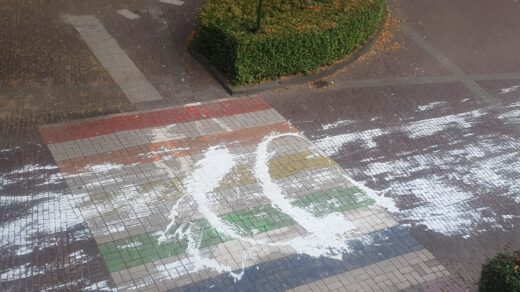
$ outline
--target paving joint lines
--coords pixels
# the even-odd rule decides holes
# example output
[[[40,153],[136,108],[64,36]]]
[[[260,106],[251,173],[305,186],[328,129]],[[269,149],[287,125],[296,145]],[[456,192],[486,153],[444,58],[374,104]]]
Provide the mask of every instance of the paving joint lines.
[[[341,169],[321,153],[306,137],[290,131],[277,131],[281,115],[260,98],[241,98],[137,114],[133,113],[40,127],[40,133],[57,161],[62,160],[61,150],[52,145],[70,145],[71,156],[88,157],[89,166],[81,171],[86,173],[79,178],[58,164],[71,190],[77,190],[76,202],[102,252],[102,256],[119,288],[130,286],[146,289],[164,282],[173,287],[191,289],[205,284],[208,277],[222,290],[226,291],[228,274],[256,273],[255,267],[267,267],[271,275],[279,273],[279,269],[293,274],[288,264],[295,262],[313,276],[294,281],[295,277],[288,274],[284,282],[268,284],[295,287],[324,277],[314,273],[314,266],[330,265],[328,276],[352,270],[351,262],[341,260],[350,254],[359,259],[360,267],[411,251],[425,249],[392,219],[377,221],[391,216],[380,208],[367,208],[374,203],[370,196],[350,183]],[[126,166],[106,155],[83,151],[86,144],[75,145],[83,139],[102,140],[104,146],[95,153],[118,148],[130,149],[134,140],[116,146],[118,134],[144,127],[153,127],[142,147],[143,152],[170,151],[183,159],[173,161],[167,156],[158,156],[153,163]],[[133,191],[128,191],[154,171],[166,178],[165,183],[147,185]],[[162,143],[178,136],[178,128],[190,121],[186,135],[196,139],[186,144]],[[365,253],[360,247],[372,248],[372,240],[385,244],[377,258]],[[243,131],[256,138],[236,143]],[[221,258],[211,254],[212,249],[227,249]],[[252,172],[240,166],[246,161],[241,155],[247,155],[254,159],[246,164]],[[251,248],[226,248],[242,242],[247,243]],[[227,133],[214,139],[206,135],[214,131]],[[341,191],[334,189],[339,183],[352,187]],[[273,247],[270,252],[259,251],[263,244]],[[321,261],[312,259],[322,255],[331,259]],[[246,277],[239,285],[248,285],[251,278]],[[175,190],[162,191],[173,183]],[[328,172],[315,171],[324,167],[331,168]],[[156,149],[160,142],[169,147]],[[338,236],[343,236],[350,241],[336,240]],[[271,203],[280,207],[281,212],[271,207]],[[218,180],[210,176],[220,172]],[[325,241],[331,248],[321,248]],[[317,190],[306,196],[311,187]],[[287,251],[283,255],[278,252],[281,248]],[[408,240],[401,240],[405,233]],[[126,277],[129,272],[134,280]],[[256,116],[247,113],[254,110]]]
[[[477,83],[473,80],[468,77],[463,71],[452,62],[443,54],[426,41],[426,40],[408,26],[402,23],[402,30],[413,39],[415,43],[437,60],[444,68],[451,72],[456,79],[464,84],[468,89],[479,97],[485,102],[491,104],[495,104],[497,101],[497,99],[485,90]]]
[[[72,16],[68,15],[68,20],[74,27],[82,37],[92,52],[132,103],[137,103],[164,99],[153,85],[148,81],[144,75],[114,39],[94,15]]]

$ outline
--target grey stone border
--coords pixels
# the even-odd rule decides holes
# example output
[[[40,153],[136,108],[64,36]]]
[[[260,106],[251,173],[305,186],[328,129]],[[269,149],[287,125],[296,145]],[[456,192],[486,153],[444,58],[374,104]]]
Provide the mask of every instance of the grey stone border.
[[[204,66],[231,96],[248,95],[257,93],[269,90],[282,88],[288,86],[302,84],[318,80],[331,75],[353,63],[372,48],[383,32],[385,24],[388,19],[388,7],[386,14],[377,32],[370,37],[367,42],[357,49],[351,54],[334,64],[329,66],[324,66],[317,71],[306,75],[301,74],[285,76],[283,80],[279,79],[263,82],[265,83],[242,86],[233,86],[229,81],[227,77],[211,64],[209,62],[204,56],[194,51],[192,47],[188,44],[188,52],[203,66]]]

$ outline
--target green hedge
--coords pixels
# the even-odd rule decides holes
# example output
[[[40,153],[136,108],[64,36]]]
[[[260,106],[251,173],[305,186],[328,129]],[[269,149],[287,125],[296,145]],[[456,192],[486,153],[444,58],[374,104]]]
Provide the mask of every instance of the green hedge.
[[[500,254],[496,256],[483,266],[481,277],[479,284],[479,291],[484,292],[520,292],[520,251],[515,251],[517,252]]]
[[[367,41],[379,28],[386,15],[386,0],[315,0],[309,5],[308,0],[264,0],[264,14],[261,31],[255,31],[257,0],[208,0],[199,11],[198,18],[199,24],[191,48],[201,54],[235,85],[253,83],[278,78],[282,76],[300,73],[308,73],[345,57]]]

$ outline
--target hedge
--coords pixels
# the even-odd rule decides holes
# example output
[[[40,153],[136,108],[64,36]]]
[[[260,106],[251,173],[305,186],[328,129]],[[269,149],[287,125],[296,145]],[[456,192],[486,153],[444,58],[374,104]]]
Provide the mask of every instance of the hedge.
[[[520,251],[516,251],[512,253],[504,253],[496,256],[483,266],[481,273],[481,278],[479,284],[479,291],[484,292],[520,292]]]
[[[197,32],[191,44],[192,49],[203,56],[222,73],[227,76],[233,85],[240,85],[278,78],[285,75],[311,72],[325,65],[329,65],[351,53],[368,40],[379,28],[385,17],[386,11],[386,0],[264,0],[264,10],[261,31],[255,31],[256,23],[257,0],[208,0],[199,11]]]

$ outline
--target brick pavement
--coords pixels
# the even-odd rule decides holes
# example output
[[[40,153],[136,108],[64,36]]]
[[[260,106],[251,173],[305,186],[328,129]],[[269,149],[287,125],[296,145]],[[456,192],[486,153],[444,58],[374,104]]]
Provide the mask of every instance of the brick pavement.
[[[277,290],[311,284],[320,285],[321,278],[330,289],[345,287],[365,289],[403,289],[449,275],[443,266],[384,211],[374,206],[374,200],[348,180],[343,171],[260,98],[226,100],[211,103],[46,126],[39,129],[71,190],[73,200],[95,239],[116,287],[124,290],[205,289],[224,291],[231,289]],[[262,145],[269,146],[269,152],[262,158]],[[232,163],[219,174],[219,164]],[[274,133],[281,135],[277,140],[267,141]],[[218,176],[212,185],[207,186],[215,172]],[[263,177],[261,163],[265,163],[267,177]],[[322,273],[313,272],[316,266],[323,267]]]

